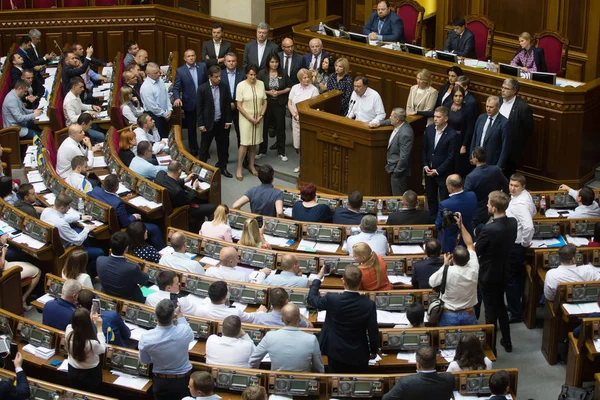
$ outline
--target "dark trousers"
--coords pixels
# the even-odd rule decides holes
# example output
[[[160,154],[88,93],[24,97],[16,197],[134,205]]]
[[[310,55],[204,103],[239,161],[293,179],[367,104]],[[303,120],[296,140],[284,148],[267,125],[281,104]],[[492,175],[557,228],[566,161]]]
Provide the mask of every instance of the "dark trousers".
[[[240,139],[239,120],[239,112],[236,107],[236,109],[231,111],[232,119],[233,124],[235,129],[237,140],[237,146],[239,149],[240,145]]]
[[[159,116],[154,115],[151,111],[146,113],[154,120],[155,124],[156,127],[162,139],[163,138],[167,138],[168,136],[169,131],[168,122],[166,118]]]
[[[350,365],[340,361],[328,357],[328,373],[353,373],[362,374],[368,372],[368,362],[363,365]]]
[[[506,290],[506,295],[508,311],[513,319],[522,319],[523,315],[522,295],[524,290],[526,273],[525,268],[525,262],[526,248],[518,244],[513,244],[510,254],[510,267],[508,280]]]
[[[184,111],[184,115],[186,122],[187,129],[188,135],[188,143],[189,147],[192,152],[198,152],[197,131],[197,114],[195,110],[191,112]]]
[[[198,232],[201,226],[205,219],[212,220],[214,212],[218,206],[214,204],[198,204],[194,203],[190,205],[189,213],[190,217],[190,221],[189,225],[190,231],[194,232]]]
[[[97,393],[102,384],[102,371],[101,364],[99,364],[95,367],[90,369],[78,369],[69,364],[68,367],[68,376],[69,386],[76,389]]]
[[[154,398],[158,400],[165,400],[182,399],[187,396],[189,396],[189,390],[188,386],[189,382],[189,375],[185,377],[169,379],[170,378],[161,378],[153,374],[152,381],[152,386]]]
[[[263,141],[259,146],[259,153],[266,153],[268,149],[269,134],[268,133],[270,125],[274,124],[277,140],[276,142],[279,155],[285,155],[285,115],[286,105],[279,105],[277,100],[269,100],[265,114],[265,118],[263,126]]]
[[[148,232],[148,240],[147,238],[148,243],[158,250],[163,249],[166,245],[166,244],[159,227],[156,224],[145,222],[146,229]]]
[[[509,157],[506,162],[505,166],[504,171],[503,171],[506,178],[510,180],[510,176],[511,176],[516,172],[517,166],[517,162],[515,161],[510,157]]]
[[[199,158],[203,162],[207,162],[212,141],[215,140],[217,147],[218,160],[216,164],[216,168],[226,168],[228,162],[229,152],[228,154],[229,144],[229,129],[224,129],[225,122],[222,117],[219,121],[215,121],[213,125],[213,129],[205,132],[201,132]]]
[[[431,216],[437,216],[438,210],[439,202],[444,200],[448,198],[449,196],[445,181],[446,181],[446,176],[437,176],[433,177],[425,176],[426,190],[427,197],[429,210]],[[439,200],[438,197],[438,190],[439,192]]]
[[[510,327],[507,312],[504,301],[505,283],[489,282],[480,282],[482,299],[485,309],[485,324],[493,324],[495,328],[495,336],[497,339],[497,329],[498,331],[497,320],[499,323],[503,341],[511,344]],[[496,347],[494,342],[494,348]]]
[[[407,189],[408,185],[408,176],[404,173],[391,173],[390,178],[392,193],[393,196],[402,196]]]

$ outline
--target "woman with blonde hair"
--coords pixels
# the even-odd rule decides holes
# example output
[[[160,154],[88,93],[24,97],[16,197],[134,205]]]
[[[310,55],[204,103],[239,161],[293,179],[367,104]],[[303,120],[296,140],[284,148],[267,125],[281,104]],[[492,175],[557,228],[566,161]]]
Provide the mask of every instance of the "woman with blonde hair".
[[[376,254],[367,243],[361,242],[355,244],[352,248],[352,252],[354,261],[359,263],[359,268],[362,273],[362,280],[358,290],[391,290],[392,286],[388,278],[386,264],[382,256]]]
[[[438,95],[438,91],[431,86],[432,81],[430,71],[426,69],[421,69],[416,76],[417,84],[411,87],[406,108],[407,116],[415,115],[420,111],[432,111],[434,110]],[[428,118],[427,125],[433,124],[433,118]]]
[[[263,233],[263,229],[259,228],[257,220],[254,218],[248,218],[244,223],[242,234],[240,239],[239,244],[246,246],[262,248],[267,249],[271,248],[270,244],[265,240]],[[264,229],[264,223],[263,226]]]
[[[340,116],[346,116],[348,112],[351,96],[353,92],[353,79],[349,74],[350,64],[346,58],[340,58],[335,61],[334,66],[335,75],[331,76],[327,83],[327,91],[334,90],[339,90],[343,92],[341,103]]]
[[[228,217],[229,210],[228,206],[222,204],[217,206],[215,211],[213,220],[204,222],[199,232],[200,235],[212,238],[229,242],[232,242],[232,230],[228,223]]]
[[[535,47],[533,38],[528,32],[524,32],[519,35],[519,44],[520,46],[510,64],[519,67],[525,72],[547,72],[547,68],[544,51],[543,49]]]
[[[120,90],[120,104],[122,116],[125,124],[128,125],[137,124],[137,119],[143,112],[138,99],[133,96],[132,88],[126,85],[123,85]]]
[[[136,134],[132,131],[128,130],[121,133],[119,139],[119,150],[118,155],[122,162],[128,167],[133,159],[136,155],[133,151],[137,144]]]
[[[90,276],[86,272],[86,268],[88,261],[88,255],[86,251],[82,249],[74,249],[69,255],[65,265],[61,273],[63,279],[74,279],[81,283],[82,286],[87,288],[94,289]]]

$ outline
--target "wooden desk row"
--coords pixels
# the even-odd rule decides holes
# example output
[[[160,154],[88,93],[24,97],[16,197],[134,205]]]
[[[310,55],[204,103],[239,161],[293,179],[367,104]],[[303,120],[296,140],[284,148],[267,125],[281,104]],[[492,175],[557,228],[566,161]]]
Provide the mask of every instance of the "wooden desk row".
[[[568,335],[568,342],[569,346],[567,363],[566,384],[572,386],[581,386],[583,382],[594,380],[594,372],[600,370],[600,352],[593,342],[600,339],[600,318],[584,318],[581,322],[582,326],[578,338],[576,338],[571,331]]]

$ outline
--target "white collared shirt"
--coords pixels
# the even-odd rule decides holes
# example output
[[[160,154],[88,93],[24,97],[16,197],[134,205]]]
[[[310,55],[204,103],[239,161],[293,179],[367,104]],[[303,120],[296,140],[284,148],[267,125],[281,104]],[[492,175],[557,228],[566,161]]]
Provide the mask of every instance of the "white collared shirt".
[[[81,232],[75,231],[69,224],[77,221],[71,215],[67,215],[60,212],[52,207],[48,207],[43,210],[39,219],[57,228],[64,247],[72,245],[80,246],[87,238],[90,232],[86,224]]]
[[[181,312],[185,314],[194,314],[195,304],[203,300],[203,299],[191,294],[184,297],[180,297],[178,301],[181,308]],[[146,298],[145,304],[154,307],[162,300],[166,299],[170,299],[171,293],[167,291],[159,290],[155,292],[150,294]]]
[[[92,111],[93,109],[92,105],[84,104],[79,96],[77,96],[71,91],[65,96],[63,102],[63,109],[65,116],[65,121],[66,127],[76,123],[79,117],[83,112],[88,111]]]
[[[236,270],[234,267],[229,267],[221,265],[211,267],[206,270],[206,275],[220,279],[229,281],[230,280],[244,282],[262,283],[266,276],[263,272],[259,272],[257,277],[251,281],[249,277],[245,272]]]
[[[568,219],[579,218],[600,218],[600,208],[597,202],[593,200],[593,203],[588,206],[584,205],[580,205],[577,207],[569,214]],[[573,189],[569,189],[569,195],[577,201],[578,191]]]
[[[449,197],[455,196],[453,195],[457,195],[463,193],[463,190],[461,190],[461,191],[453,193],[451,193],[450,192]]]
[[[469,260],[465,266],[458,266],[454,265],[449,267],[447,277],[445,292],[441,297],[445,304],[444,307],[453,311],[474,307],[477,302],[477,289],[479,270],[479,264],[476,252],[469,249]],[[442,283],[444,267],[440,267],[429,279],[429,286],[434,287],[438,286]]]
[[[208,297],[199,301],[194,301],[194,314],[198,316],[221,321],[222,320],[231,315],[235,315],[239,317],[241,322],[254,323],[254,313],[247,313],[234,307],[230,307],[224,304],[213,304]]]
[[[479,145],[483,147],[485,139],[487,132],[489,129],[493,124],[498,115],[498,112],[496,115],[492,116],[488,116],[484,125],[482,133],[481,140]]]
[[[510,100],[503,100],[503,102],[501,106],[500,107],[500,111],[499,111],[504,117],[508,119],[510,115],[512,108],[513,107],[515,102],[516,96],[515,96]]]
[[[71,172],[71,174],[65,179],[66,183],[80,191],[87,193],[93,190],[91,183],[84,175],[76,172]]]
[[[257,67],[260,67],[260,64],[263,58],[264,52],[266,48],[267,39],[261,44],[257,39],[257,47],[258,63]]]
[[[557,287],[560,283],[575,282],[598,281],[600,280],[600,268],[597,268],[590,264],[578,266],[572,265],[560,265],[556,268],[551,269],[547,272],[544,283],[544,295],[547,300],[552,301],[555,299]]]
[[[397,135],[399,131],[404,124],[404,121],[401,125],[395,128],[394,129],[391,134],[388,143],[388,148],[390,147],[392,142]]]
[[[134,130],[136,137],[136,145],[132,149],[133,153],[137,155],[137,143],[140,143],[142,141],[149,141],[152,145],[152,153],[156,155],[164,148],[166,147],[160,136],[157,129],[153,130],[152,133],[146,132],[140,127],[139,127]]]
[[[358,96],[355,91],[352,92],[349,109],[347,117],[356,119],[357,121],[368,122],[379,122],[385,119],[385,112],[382,100],[378,92],[368,87],[362,96]]]
[[[510,202],[506,211],[506,215],[516,219],[518,224],[517,231],[517,235],[515,243],[523,246],[524,247],[530,247],[534,232],[533,217],[537,211],[531,196],[527,190],[523,190],[518,196],[511,196]]]
[[[193,273],[198,274],[205,274],[204,268],[196,261],[189,258],[189,256],[183,253],[175,252],[171,254],[166,254],[161,257],[158,264],[162,265],[179,270]]]
[[[206,340],[206,363],[210,365],[219,365],[246,368],[249,360],[255,348],[255,344],[247,333],[239,338],[220,336],[213,334]]]
[[[57,153],[56,171],[64,180],[68,177],[72,171],[71,166],[71,161],[74,157],[79,155],[86,156],[88,160],[88,168],[93,168],[94,160],[94,154],[92,150],[88,150],[86,146],[77,142],[70,137],[67,137],[60,146]]]
[[[435,129],[436,129],[436,133],[434,141],[434,149],[436,148],[446,128],[447,124],[443,126],[441,130],[436,126]]]
[[[220,49],[222,42],[222,40],[218,43],[213,40],[214,50],[215,48],[215,54],[218,61]]]

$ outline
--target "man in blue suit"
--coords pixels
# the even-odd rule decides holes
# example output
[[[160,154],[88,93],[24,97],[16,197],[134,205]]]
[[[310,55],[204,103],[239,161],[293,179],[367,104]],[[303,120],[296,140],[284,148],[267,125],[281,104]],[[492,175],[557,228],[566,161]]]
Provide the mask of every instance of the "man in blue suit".
[[[448,196],[448,192],[446,186],[446,178],[452,171],[454,164],[454,159],[456,146],[457,134],[448,124],[448,117],[449,111],[447,107],[441,106],[435,109],[434,114],[434,124],[427,127],[423,141],[421,150],[422,154],[422,163],[425,176],[427,198],[430,215],[432,218],[436,216],[438,211],[438,190],[439,192],[439,200],[445,200]]]
[[[309,42],[310,53],[305,54],[302,56],[305,67],[311,70],[317,70],[320,68],[322,60],[329,56],[323,49],[323,45],[321,39],[317,38],[312,38]]]
[[[241,69],[237,68],[237,55],[232,52],[225,54],[225,62],[224,60],[225,68],[221,72],[221,82],[225,83],[230,91],[231,97],[231,115],[237,138],[237,145],[239,149],[240,143],[239,118],[239,112],[237,108],[236,97],[235,95],[238,84],[246,79],[245,72]],[[244,161],[244,165],[247,166],[247,156]]]
[[[500,107],[499,97],[495,96],[488,96],[486,103],[486,113],[479,116],[476,122],[474,132],[473,139],[471,143],[471,153],[475,147],[480,146],[486,150],[487,160],[487,164],[492,165],[496,165],[502,169],[507,166],[510,153],[511,136],[510,125],[507,118],[499,113]]]
[[[95,187],[92,191],[88,193],[89,196],[113,207],[114,208],[119,222],[120,228],[125,228],[131,223],[137,220],[141,220],[141,214],[131,214],[127,212],[125,204],[116,193],[119,186],[119,182],[117,176],[113,174],[109,174],[104,180],[102,184],[103,188],[99,187]],[[151,223],[145,222],[146,228],[148,232],[148,242],[157,249],[161,249],[167,246],[163,238],[160,230],[158,226]]]
[[[184,52],[185,65],[177,68],[175,80],[173,87],[174,107],[183,107],[184,114],[186,121],[188,136],[188,141],[191,153],[195,156],[198,156],[197,127],[196,100],[198,88],[201,84],[207,82],[208,78],[207,69],[205,64],[196,62],[196,54],[194,50],[189,49]]]
[[[465,192],[463,189],[463,182],[461,176],[457,174],[451,174],[446,180],[446,184],[450,198],[440,202],[439,211],[435,222],[438,233],[438,237],[442,245],[442,252],[451,253],[457,244],[465,245],[461,238],[460,244],[455,242],[459,231],[457,224],[446,225],[443,221],[442,214],[443,210],[447,209],[453,212],[460,212],[462,216],[464,225],[467,231],[473,236],[473,230],[472,221],[477,205],[477,196],[472,192]]]
[[[475,47],[475,38],[473,34],[466,26],[466,22],[464,18],[461,17],[454,20],[452,24],[453,26],[453,30],[449,32],[447,40],[443,51],[452,52],[462,57],[471,58],[477,58]]]
[[[391,11],[389,1],[378,1],[377,8],[371,15],[368,22],[363,29],[363,34],[368,35],[370,40],[405,43],[404,29],[402,20],[397,13]]]

